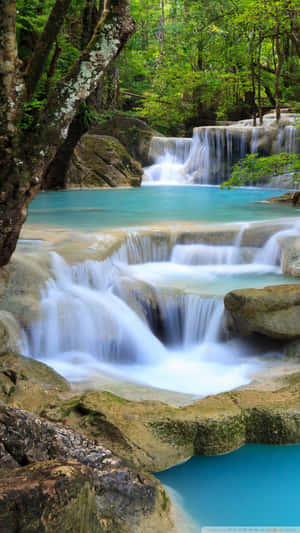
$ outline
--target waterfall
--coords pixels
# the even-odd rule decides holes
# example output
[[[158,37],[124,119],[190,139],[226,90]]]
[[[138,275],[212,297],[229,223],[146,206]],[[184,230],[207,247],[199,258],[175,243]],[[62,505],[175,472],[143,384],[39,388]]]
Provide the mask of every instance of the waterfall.
[[[171,268],[181,266],[169,261],[174,242],[163,234],[154,240],[154,248],[150,243],[152,237],[133,233],[111,257],[103,261],[88,260],[70,267],[56,252],[50,252],[52,263],[52,275],[41,290],[40,318],[26,327],[23,335],[26,342],[25,353],[51,365],[68,379],[73,381],[96,378],[99,374],[151,386],[194,394],[201,396],[226,390],[247,383],[258,364],[256,360],[251,359],[252,351],[226,340],[224,325],[224,310],[222,298],[201,296],[172,288],[172,281],[169,289],[143,279],[148,272],[155,276],[167,266]],[[209,266],[187,266],[202,270],[198,275],[203,283],[219,274],[210,275],[209,270],[224,268],[224,264],[216,264]],[[180,249],[175,246],[174,251],[175,256]],[[157,324],[150,323],[153,316]]]
[[[112,259],[121,261],[127,264],[138,264],[155,261],[167,261],[170,256],[173,243],[172,235],[168,234],[163,234],[158,232],[151,234],[142,235],[137,232],[130,232],[118,251],[113,254]]]
[[[171,257],[171,262],[178,264],[193,265],[209,265],[233,264],[233,261],[236,251],[234,246],[224,246],[201,244],[193,244],[189,245],[176,245],[173,249]]]
[[[281,252],[280,239],[293,236],[298,236],[300,233],[300,224],[298,221],[293,227],[288,229],[279,231],[270,237],[265,244],[256,254],[253,262],[258,264],[273,265],[275,266],[280,264],[281,260]]]
[[[157,137],[153,137],[150,146],[149,154],[148,156],[150,161],[155,162],[161,158],[169,158],[170,163],[183,164],[187,159],[191,150],[192,140],[191,138],[175,138]]]
[[[210,126],[193,128],[193,139],[153,137],[150,146],[149,159],[153,164],[146,168],[143,179],[143,184],[175,185],[194,184],[220,184],[224,179],[228,179],[233,165],[247,154],[269,155],[282,152],[293,153],[299,151],[299,145],[296,134],[293,117],[283,115],[282,122],[278,125],[273,115],[265,115],[263,126],[253,127],[250,120],[240,121],[228,126]]]
[[[154,162],[154,164],[146,169],[143,181],[144,184],[151,184],[156,183],[168,185],[169,184],[173,185],[185,183],[189,183],[189,178],[184,169],[185,162],[188,160],[192,144],[192,139],[186,138],[175,138],[153,137],[151,141],[149,153],[149,160]]]
[[[47,283],[41,294],[41,319],[31,325],[28,333],[29,349],[31,353],[48,361],[54,358],[62,358],[62,354],[69,353],[76,363],[76,358],[81,358],[83,353],[99,361],[106,362],[116,361],[120,363],[152,361],[159,357],[163,357],[165,349],[145,324],[129,306],[115,295],[109,289],[112,273],[108,269],[107,262],[86,261],[85,263],[70,267],[57,254],[53,252],[53,277]]]
[[[156,296],[163,335],[166,342],[171,345],[176,346],[181,344],[185,347],[190,347],[194,345],[209,342],[218,342],[224,332],[222,327],[224,310],[223,300],[218,298],[204,298],[195,294],[187,294],[170,296],[156,290]]]
[[[188,295],[184,297],[183,314],[183,339],[184,345],[188,346],[196,343],[202,340],[204,342],[217,342],[220,340],[220,336],[222,329],[222,322],[224,310],[224,307],[222,299],[212,298],[202,298],[196,295]]]
[[[239,264],[244,262],[241,250],[241,245],[244,233],[250,224],[246,223],[241,225],[241,228],[232,245],[225,245],[195,244],[177,244],[173,247],[170,260],[173,263],[185,265],[232,265]]]

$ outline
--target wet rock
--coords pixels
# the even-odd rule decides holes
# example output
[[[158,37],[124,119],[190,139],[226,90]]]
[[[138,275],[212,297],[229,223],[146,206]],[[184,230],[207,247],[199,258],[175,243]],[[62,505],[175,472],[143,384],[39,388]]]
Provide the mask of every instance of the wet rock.
[[[287,344],[284,348],[284,353],[287,357],[292,358],[300,358],[300,340],[296,341],[293,341]]]
[[[89,134],[94,135],[110,135],[118,139],[123,144],[130,155],[144,166],[148,163],[148,158],[150,143],[153,136],[160,136],[161,134],[154,130],[143,121],[132,117],[119,116],[109,120],[101,124],[96,126],[89,130]]]
[[[0,309],[12,313],[14,317],[21,325],[25,325],[38,318],[40,310],[40,289],[44,285],[50,274],[49,261],[49,256],[41,254],[27,254],[16,253],[8,265],[1,270],[0,275]]]
[[[300,239],[296,237],[297,238],[293,238],[285,239],[283,248],[282,253],[282,271],[286,274],[290,275],[296,278],[300,278]]]
[[[140,164],[131,157],[121,143],[113,137],[102,135],[96,135],[84,134],[76,146],[70,162],[66,177],[68,188],[77,187],[102,187],[107,188],[121,186],[139,186],[141,181],[142,171]]]
[[[9,335],[8,330],[3,320],[1,320],[1,314],[0,317],[0,353],[7,351],[9,342]]]
[[[287,192],[279,196],[268,198],[267,202],[271,203],[275,203],[286,204],[294,206],[299,206],[300,202],[300,192],[296,191],[298,192]]]
[[[96,441],[61,425],[50,422],[25,411],[0,404],[0,441],[6,452],[17,463],[26,467],[9,474],[10,484],[0,483],[0,502],[2,506],[0,514],[0,522],[4,523],[7,512],[11,510],[12,518],[16,520],[18,501],[23,508],[24,524],[24,532],[44,531],[40,524],[57,515],[60,516],[60,500],[66,508],[82,504],[84,512],[87,508],[87,501],[90,500],[91,516],[92,524],[100,524],[102,528],[94,530],[115,533],[138,533],[154,531],[164,533],[173,529],[168,515],[169,501],[159,482],[149,475],[137,472],[129,468],[115,455]],[[69,531],[88,533],[93,530],[83,523],[82,529],[68,529],[64,521],[59,529],[46,528],[45,531],[58,531],[62,533]],[[49,511],[43,512],[44,498],[50,496]],[[51,494],[56,491],[58,485],[57,495],[65,497],[51,500]],[[31,529],[31,513],[35,513],[34,522],[36,529]],[[72,518],[72,512],[66,512],[63,519]],[[62,461],[66,464],[50,463],[53,461]],[[33,511],[31,502],[35,502]],[[70,493],[73,487],[75,491]]]
[[[232,291],[226,295],[224,301],[225,307],[232,317],[236,330],[243,335],[248,335],[252,333],[259,333],[275,339],[291,340],[300,337],[300,285],[279,285],[266,287],[262,289],[245,289]]]

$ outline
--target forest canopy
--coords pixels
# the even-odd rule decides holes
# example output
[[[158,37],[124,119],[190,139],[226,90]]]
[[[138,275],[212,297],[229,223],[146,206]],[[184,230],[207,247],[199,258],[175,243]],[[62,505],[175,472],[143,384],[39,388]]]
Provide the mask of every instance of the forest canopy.
[[[212,123],[216,120],[235,120],[253,115],[261,115],[265,110],[281,105],[290,106],[296,110],[300,107],[300,0],[212,0],[208,2],[193,0],[131,0],[131,11],[140,28],[128,44],[122,58],[120,67],[121,103],[123,107],[136,110],[155,126],[164,132],[177,133],[189,133],[192,126]],[[125,103],[126,91],[141,95],[142,99],[128,95]]]
[[[95,118],[102,120],[118,112],[130,113],[143,117],[163,133],[178,134],[190,134],[192,127],[227,120],[235,120],[252,116],[259,121],[266,110],[281,106],[287,106],[297,111],[300,105],[300,0],[211,0],[207,2],[196,0],[131,0],[130,6],[131,14],[137,25],[137,31],[120,55],[111,65],[106,74],[101,95],[101,116]],[[33,106],[42,105],[44,94],[58,78],[65,74],[77,57],[90,35],[96,15],[103,6],[95,0],[69,0],[70,5],[48,58],[38,88],[37,96],[29,106],[29,114]],[[39,1],[17,0],[17,23],[19,54],[25,62],[29,60],[36,39],[44,26],[55,0]],[[84,120],[93,120],[95,109],[85,107]]]

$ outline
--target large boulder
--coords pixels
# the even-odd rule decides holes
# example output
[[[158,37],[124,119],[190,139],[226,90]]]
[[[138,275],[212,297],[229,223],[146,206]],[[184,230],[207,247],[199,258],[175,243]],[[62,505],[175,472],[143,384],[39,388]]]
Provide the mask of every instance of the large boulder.
[[[17,469],[12,472],[3,473],[0,482],[0,533],[44,533],[55,532],[84,533],[103,533],[103,529],[99,520],[95,500],[94,480],[91,470],[78,462],[68,462],[50,461],[52,462],[39,463]]]
[[[232,291],[225,296],[224,302],[226,310],[230,313],[235,329],[242,335],[248,335],[252,333],[259,333],[271,338],[286,340],[292,340],[300,337],[300,284],[296,285],[283,285],[271,286],[260,289],[244,289]]]
[[[70,162],[66,177],[67,188],[103,187],[105,188],[125,186],[139,186],[141,182],[142,170],[140,164],[131,157],[124,147],[116,138],[105,135],[91,135],[88,133],[82,136],[75,149]]]
[[[113,533],[145,533],[149,532],[164,533],[172,531],[172,524],[168,513],[170,506],[168,497],[159,482],[149,475],[136,472],[125,465],[125,463],[96,441],[61,425],[51,423],[23,410],[11,408],[0,403],[0,464],[2,470],[14,468],[15,464],[26,466],[36,463],[33,467],[20,469],[9,474],[9,482],[0,484],[0,528],[5,525],[5,521],[16,523],[21,508],[21,516],[18,523],[20,533],[27,533],[56,531],[61,533],[74,532],[90,533],[94,532]],[[77,523],[80,518],[78,507],[87,515],[93,527],[89,530],[89,522],[82,519],[80,528],[71,528],[72,512]],[[0,531],[9,533],[17,530],[9,527]],[[63,462],[67,464],[52,463],[52,461]],[[59,521],[55,527],[56,514]],[[61,511],[65,505],[65,515]],[[87,504],[90,499],[90,508]]]
[[[143,121],[139,119],[131,117],[118,116],[92,128],[89,130],[89,134],[96,135],[110,135],[118,139],[125,147],[130,155],[144,166],[148,164],[148,158],[150,143],[153,136],[161,136],[161,134],[153,129]]]

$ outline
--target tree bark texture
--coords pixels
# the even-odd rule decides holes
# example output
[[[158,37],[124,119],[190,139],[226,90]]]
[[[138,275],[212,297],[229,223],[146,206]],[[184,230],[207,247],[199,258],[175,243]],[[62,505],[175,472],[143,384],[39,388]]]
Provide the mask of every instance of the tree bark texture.
[[[16,9],[15,0],[0,0],[0,212],[0,266],[6,265],[15,249],[22,225],[26,218],[28,205],[39,190],[43,174],[67,136],[69,127],[79,107],[96,88],[104,72],[136,29],[129,12],[129,0],[106,0],[102,15],[89,42],[65,78],[58,81],[49,96],[46,105],[39,112],[30,128],[25,131],[17,127],[22,119],[23,102],[26,94],[20,72],[15,33],[15,15]],[[27,69],[26,73],[27,87],[29,87],[29,81],[38,79],[38,75],[30,76]],[[35,60],[38,66],[45,57],[45,48],[43,48],[40,57]]]

